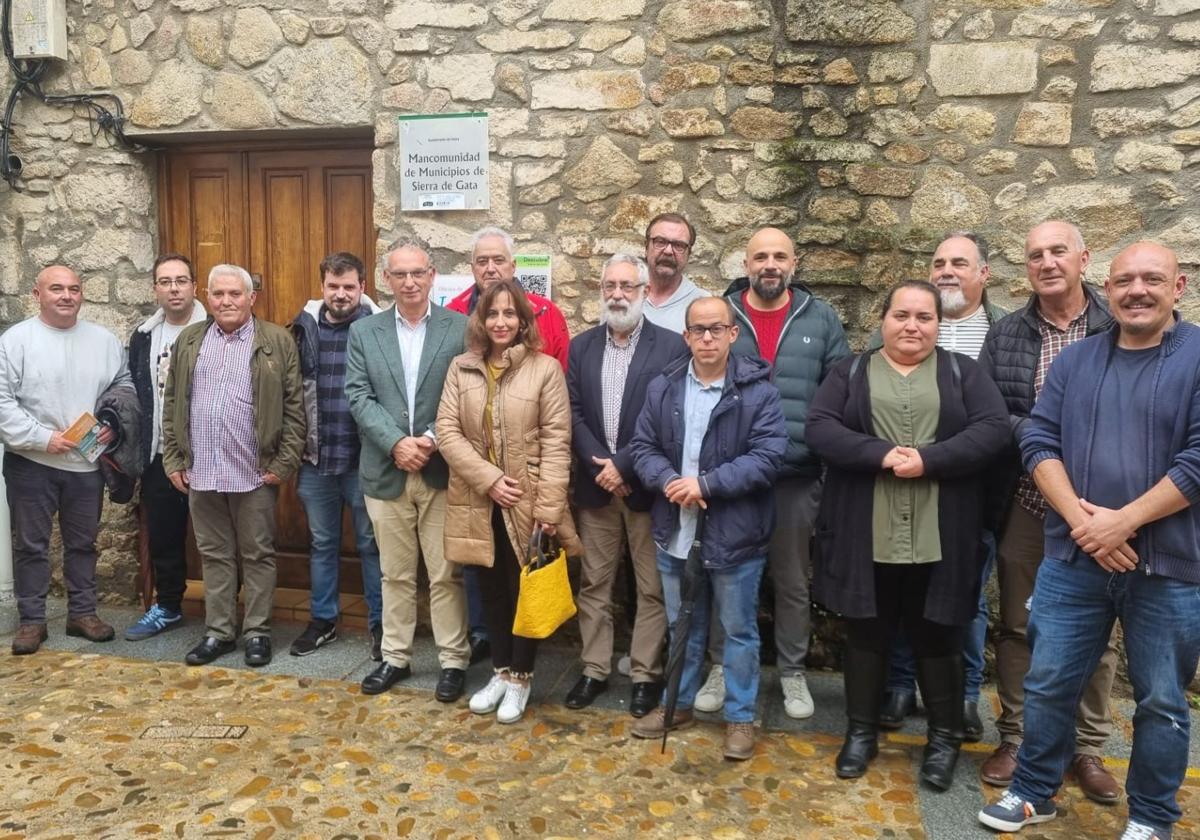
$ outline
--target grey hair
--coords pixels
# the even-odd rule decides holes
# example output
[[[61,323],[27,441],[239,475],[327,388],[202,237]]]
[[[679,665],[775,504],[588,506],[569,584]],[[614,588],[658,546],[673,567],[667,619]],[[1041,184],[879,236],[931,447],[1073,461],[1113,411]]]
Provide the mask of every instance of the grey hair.
[[[1035,228],[1050,223],[1060,224],[1066,226],[1072,233],[1075,245],[1080,252],[1086,250],[1086,245],[1081,231],[1079,227],[1073,223],[1062,219],[1051,218],[1045,220],[1034,226]]]
[[[495,226],[485,226],[474,233],[471,238],[471,252],[473,257],[481,240],[488,238],[497,237],[502,239],[510,257],[514,255],[515,251],[515,245],[513,237],[507,231]]]
[[[252,276],[245,269],[239,266],[230,264],[220,264],[213,267],[208,274],[208,285],[211,286],[215,278],[226,276],[236,277],[242,281],[246,292],[252,294],[255,290]]]
[[[415,250],[421,252],[425,256],[428,263],[432,266],[432,256],[427,246],[422,242],[418,240],[409,238],[398,238],[391,243],[381,258],[381,266],[386,268],[387,259],[391,254],[401,250]]]
[[[976,246],[978,257],[978,261],[981,268],[988,265],[989,253],[990,249],[989,244],[980,234],[969,230],[955,230],[944,235],[937,245],[939,246],[950,239],[957,238],[963,238],[969,240]]]
[[[649,269],[644,260],[636,256],[624,253],[615,253],[604,263],[601,274],[601,281],[602,283],[610,267],[619,264],[626,264],[634,266],[637,271],[638,280],[641,285],[645,285],[649,283]]]

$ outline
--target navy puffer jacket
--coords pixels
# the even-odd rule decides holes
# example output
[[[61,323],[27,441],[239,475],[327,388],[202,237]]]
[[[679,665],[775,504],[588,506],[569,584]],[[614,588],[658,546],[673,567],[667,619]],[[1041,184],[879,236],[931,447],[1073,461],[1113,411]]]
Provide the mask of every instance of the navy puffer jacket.
[[[759,358],[730,356],[723,392],[711,415],[700,453],[700,484],[708,506],[703,537],[702,560],[706,569],[725,570],[766,552],[775,521],[773,486],[787,449],[788,437],[778,389],[770,380],[770,367]],[[650,384],[631,445],[635,470],[644,485],[657,491],[652,508],[654,541],[664,547],[678,527],[679,506],[669,503],[661,491],[672,480],[680,476],[684,438],[684,408],[687,370],[692,357],[685,356]]]

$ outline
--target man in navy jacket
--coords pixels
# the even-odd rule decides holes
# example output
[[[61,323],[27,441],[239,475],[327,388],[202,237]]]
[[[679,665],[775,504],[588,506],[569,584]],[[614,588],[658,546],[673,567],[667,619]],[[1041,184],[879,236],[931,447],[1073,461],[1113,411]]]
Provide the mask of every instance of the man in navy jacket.
[[[649,322],[642,315],[650,269],[640,258],[619,253],[608,260],[601,273],[602,322],[571,341],[567,377],[572,413],[572,442],[577,464],[574,496],[585,553],[581,568],[581,585],[577,601],[582,639],[583,674],[565,698],[568,708],[584,708],[606,689],[613,653],[613,584],[627,543],[630,549],[637,593],[637,607],[631,642],[632,716],[641,718],[658,705],[661,689],[661,651],[667,623],[660,578],[657,570],[650,512],[654,494],[642,486],[635,475],[630,441],[649,383],[687,350],[680,336]]]
[[[1127,785],[1130,819],[1123,838],[1168,838],[1181,813],[1175,797],[1188,765],[1189,711],[1185,690],[1200,660],[1200,428],[1200,330],[1173,312],[1187,285],[1172,251],[1155,243],[1139,242],[1123,250],[1113,262],[1105,286],[1115,327],[1066,348],[1051,367],[1046,383],[1020,439],[1024,464],[1052,508],[1046,517],[1044,561],[1035,585],[1028,631],[1034,656],[1025,681],[1025,735],[1012,785],[998,802],[983,809],[978,817],[986,825],[1006,832],[1055,817],[1054,797],[1071,754],[1073,708],[1103,653],[1115,619],[1120,618],[1137,707]]]
[[[779,392],[770,379],[770,367],[761,358],[729,356],[739,332],[732,304],[724,297],[693,300],[686,311],[686,341],[692,353],[650,384],[632,445],[636,472],[644,486],[658,490],[653,507],[654,537],[669,621],[674,623],[680,610],[682,573],[696,532],[699,507],[706,510],[701,556],[707,581],[706,596],[697,600],[692,620],[693,632],[687,646],[672,730],[692,724],[694,699],[699,689],[710,607],[718,612],[726,638],[722,661],[725,674],[725,758],[741,761],[752,756],[759,671],[759,637],[757,627],[757,597],[775,517],[772,488],[789,443]],[[631,732],[638,738],[660,738],[667,727],[662,707],[635,724]]]

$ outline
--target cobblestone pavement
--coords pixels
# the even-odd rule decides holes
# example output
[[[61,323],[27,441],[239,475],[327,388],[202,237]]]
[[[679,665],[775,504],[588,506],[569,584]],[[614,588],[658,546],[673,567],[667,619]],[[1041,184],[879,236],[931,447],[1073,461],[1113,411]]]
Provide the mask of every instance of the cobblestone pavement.
[[[629,737],[628,682],[617,680],[594,708],[574,713],[559,704],[579,672],[571,650],[550,648],[540,658],[534,697],[524,721],[509,727],[470,713],[464,700],[447,707],[432,698],[437,663],[430,639],[421,639],[412,680],[377,698],[360,695],[357,681],[371,669],[365,638],[349,635],[305,659],[287,656],[286,647],[301,627],[276,628],[277,659],[266,670],[245,669],[239,652],[203,669],[181,665],[182,654],[203,631],[196,621],[147,642],[95,645],[62,636],[62,605],[56,605],[48,647],[33,657],[11,657],[7,645],[15,624],[9,608],[0,612],[0,838],[132,837],[365,838],[652,837],[675,838],[994,838],[975,824],[974,814],[993,790],[981,791],[976,772],[990,746],[976,744],[967,752],[950,794],[919,789],[915,776],[922,740],[920,719],[887,739],[868,776],[850,783],[836,779],[831,769],[843,723],[839,674],[811,675],[818,715],[799,723],[783,717],[776,677],[764,674],[759,745],[752,760],[735,765],[720,758],[722,727],[716,717],[670,738],[664,754],[658,745]],[[1059,798],[1060,819],[1021,833],[1026,838],[1117,838],[1125,821],[1125,806],[1094,806],[1068,782]],[[1200,772],[1192,771],[1180,797],[1186,816],[1175,837],[1200,837]],[[1108,765],[1123,776],[1129,731],[1128,704],[1121,704]],[[121,628],[138,616],[133,610],[104,609],[101,615]],[[469,674],[468,691],[487,680],[487,667],[477,664]]]

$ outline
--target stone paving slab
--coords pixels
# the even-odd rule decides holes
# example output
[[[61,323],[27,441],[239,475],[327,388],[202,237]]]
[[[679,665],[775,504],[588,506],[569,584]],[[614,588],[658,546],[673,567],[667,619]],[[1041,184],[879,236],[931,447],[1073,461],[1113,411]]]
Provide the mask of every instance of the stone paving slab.
[[[0,838],[93,836],[386,837],[492,838],[497,837],[880,837],[984,840],[998,836],[975,823],[977,809],[1001,793],[978,782],[978,766],[994,745],[967,745],[951,791],[941,794],[915,784],[925,721],[917,715],[883,739],[881,757],[862,781],[837,781],[831,769],[844,725],[840,674],[809,674],[818,714],[803,722],[785,717],[774,669],[763,669],[758,715],[763,732],[755,759],[740,766],[720,759],[720,718],[701,715],[702,725],[671,737],[667,753],[628,736],[629,679],[613,675],[610,688],[588,711],[572,712],[558,705],[580,673],[576,650],[551,644],[540,651],[534,694],[526,720],[509,728],[431,699],[438,666],[432,639],[417,638],[413,678],[380,698],[362,697],[356,684],[371,668],[365,635],[349,632],[311,657],[289,657],[285,650],[303,627],[280,624],[273,630],[277,658],[264,670],[247,669],[238,652],[207,668],[188,668],[180,660],[204,629],[194,621],[146,642],[96,645],[62,635],[63,604],[51,604],[50,642],[37,656],[14,658],[6,650],[16,622],[11,605],[0,606]],[[1117,838],[1127,814],[1124,803],[1109,808],[1088,802],[1069,781],[1059,795],[1060,819],[1021,833],[1024,838]],[[1132,703],[1117,699],[1106,762],[1122,780],[1127,764]],[[1192,769],[1179,799],[1186,815],[1175,837],[1200,837],[1200,770]],[[140,615],[139,610],[103,607],[100,614],[121,630]],[[483,662],[468,672],[468,692],[483,684],[490,673]],[[986,691],[982,712],[990,734],[996,707],[994,692]]]

